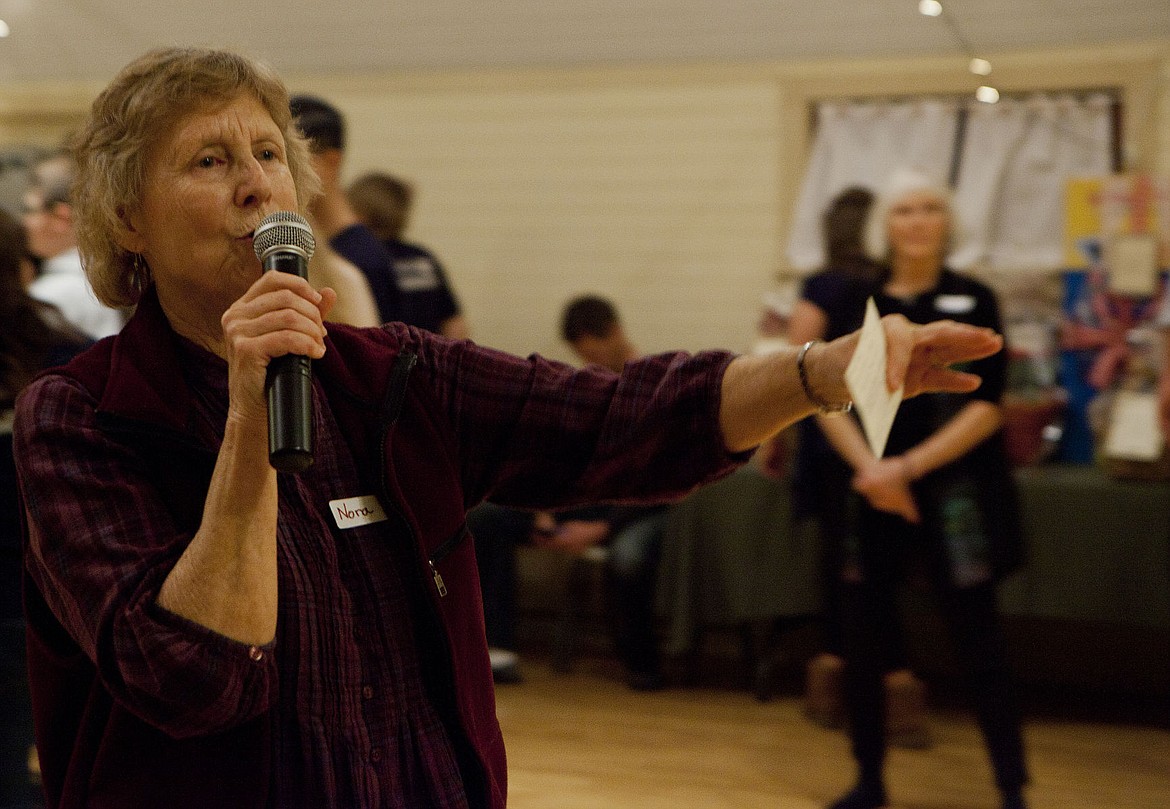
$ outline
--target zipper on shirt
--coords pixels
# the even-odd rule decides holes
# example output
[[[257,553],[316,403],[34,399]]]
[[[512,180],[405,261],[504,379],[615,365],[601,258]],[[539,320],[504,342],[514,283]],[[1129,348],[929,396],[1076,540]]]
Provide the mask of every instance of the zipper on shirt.
[[[475,786],[477,794],[486,795],[485,769],[475,753],[466,729],[461,721],[455,693],[454,656],[449,636],[443,629],[443,623],[437,604],[430,598],[424,598],[431,626],[438,634],[437,652],[445,659],[438,661],[446,688],[436,689],[436,706],[451,737],[460,773],[468,782],[469,799]],[[410,374],[417,361],[417,354],[406,350],[398,355],[392,373],[387,396],[384,403],[382,426],[379,442],[382,496],[388,512],[393,514],[400,522],[405,532],[416,546],[418,539],[405,515],[390,496],[387,475],[387,434],[398,418],[405,398],[407,383]],[[446,596],[447,588],[436,565],[455,548],[462,539],[470,534],[465,521],[454,536],[443,542],[427,560],[440,599]]]
[[[382,456],[380,466],[383,497],[389,509],[393,512],[406,530],[408,535],[414,539],[408,520],[395,505],[389,493],[386,477],[387,460],[385,456],[386,434],[399,417],[405,398],[408,378],[417,362],[417,354],[407,351],[399,354],[393,367],[386,400],[383,407],[382,432],[379,438],[379,445]],[[434,585],[440,598],[445,597],[448,592],[446,585],[436,566],[458,543],[466,532],[466,521],[453,536],[442,543],[426,560],[431,572]]]
[[[435,566],[434,559],[428,561],[432,574],[435,586],[440,598],[447,596],[447,589],[441,575]]]
[[[396,358],[388,388],[388,394],[383,409],[383,431],[378,442],[384,455],[385,449],[386,433],[399,417],[405,398],[408,378],[417,362],[417,355],[412,352],[403,352]],[[447,596],[448,589],[437,567],[438,563],[453,551],[455,547],[469,535],[465,520],[453,535],[436,548],[427,560],[431,572],[433,583],[440,598]],[[413,534],[405,517],[393,504],[385,476],[386,458],[382,457],[381,462],[383,499],[406,528],[409,535]]]
[[[436,549],[427,561],[431,570],[435,586],[440,597],[445,597],[447,593],[447,588],[436,566],[439,562],[452,552],[462,541],[470,535],[465,520],[453,535]]]

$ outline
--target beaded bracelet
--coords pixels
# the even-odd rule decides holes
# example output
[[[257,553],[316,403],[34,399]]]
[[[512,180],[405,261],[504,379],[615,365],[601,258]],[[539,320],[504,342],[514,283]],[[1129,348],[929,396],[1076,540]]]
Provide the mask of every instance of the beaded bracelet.
[[[853,406],[852,400],[842,403],[831,403],[826,401],[814,392],[810,384],[805,364],[805,357],[809,349],[815,344],[823,342],[819,340],[810,340],[802,345],[796,357],[796,363],[799,377],[803,391],[810,402],[815,405],[821,414],[844,413],[851,411]]]

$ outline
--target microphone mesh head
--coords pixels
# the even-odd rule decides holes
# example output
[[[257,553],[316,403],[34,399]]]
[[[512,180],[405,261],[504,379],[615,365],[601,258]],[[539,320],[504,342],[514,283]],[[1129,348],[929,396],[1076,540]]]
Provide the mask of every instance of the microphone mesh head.
[[[315,240],[310,226],[305,218],[294,212],[278,211],[264,218],[254,233],[254,250],[261,263],[272,252],[283,250],[303,253],[307,261],[312,255],[315,248]]]

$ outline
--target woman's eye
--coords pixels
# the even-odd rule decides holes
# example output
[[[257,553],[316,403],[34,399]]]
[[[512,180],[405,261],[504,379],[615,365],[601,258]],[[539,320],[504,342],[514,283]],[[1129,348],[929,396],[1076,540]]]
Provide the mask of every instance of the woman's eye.
[[[264,161],[268,161],[275,160],[277,156],[274,149],[262,149],[259,154],[259,158]]]
[[[214,157],[210,155],[206,155],[198,158],[197,165],[201,168],[210,168],[215,166],[216,162]]]

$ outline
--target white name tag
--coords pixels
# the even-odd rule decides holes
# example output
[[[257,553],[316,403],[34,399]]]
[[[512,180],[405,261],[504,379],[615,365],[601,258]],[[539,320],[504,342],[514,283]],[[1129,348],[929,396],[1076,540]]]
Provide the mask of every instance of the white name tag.
[[[386,521],[387,517],[382,507],[374,495],[368,495],[329,501],[329,505],[339,529],[346,529]]]
[[[972,295],[952,294],[943,294],[937,296],[935,300],[935,308],[942,313],[951,314],[962,314],[970,312],[975,308],[976,300]]]

